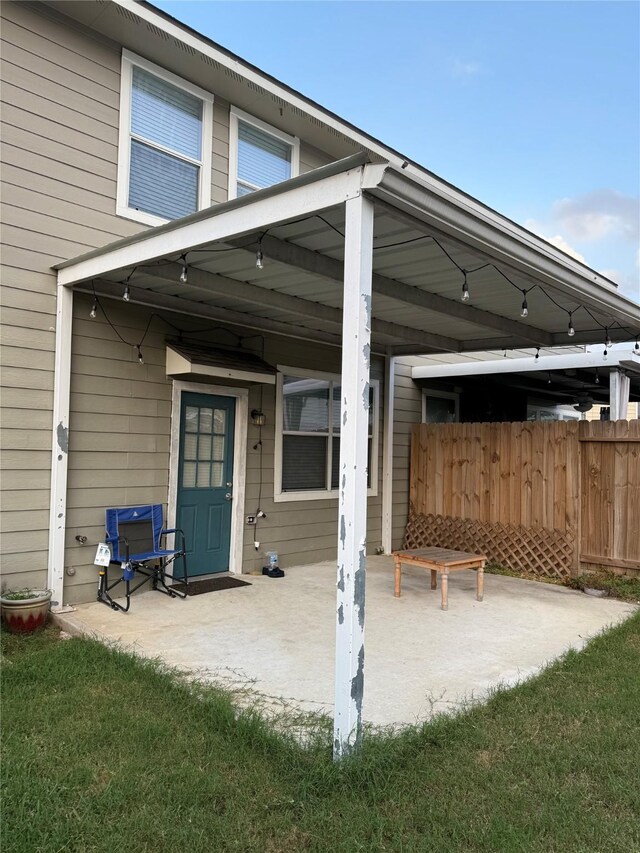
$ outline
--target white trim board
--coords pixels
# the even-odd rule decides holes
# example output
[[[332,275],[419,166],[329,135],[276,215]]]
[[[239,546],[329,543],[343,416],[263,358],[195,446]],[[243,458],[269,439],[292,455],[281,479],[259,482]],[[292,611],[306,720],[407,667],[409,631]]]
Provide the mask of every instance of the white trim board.
[[[242,574],[242,564],[246,477],[247,438],[248,422],[248,389],[173,380],[172,388],[171,434],[169,470],[169,484],[167,522],[169,528],[175,527],[176,519],[180,433],[181,394],[185,392],[231,397],[236,398],[233,475],[233,496],[229,564],[229,572],[233,574]]]

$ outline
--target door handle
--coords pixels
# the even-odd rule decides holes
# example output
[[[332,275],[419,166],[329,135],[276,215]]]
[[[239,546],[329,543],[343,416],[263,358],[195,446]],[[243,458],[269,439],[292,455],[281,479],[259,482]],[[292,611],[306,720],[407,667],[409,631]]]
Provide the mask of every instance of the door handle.
[[[224,497],[224,499],[228,501],[232,500],[232,498],[233,496],[231,492],[227,492]]]

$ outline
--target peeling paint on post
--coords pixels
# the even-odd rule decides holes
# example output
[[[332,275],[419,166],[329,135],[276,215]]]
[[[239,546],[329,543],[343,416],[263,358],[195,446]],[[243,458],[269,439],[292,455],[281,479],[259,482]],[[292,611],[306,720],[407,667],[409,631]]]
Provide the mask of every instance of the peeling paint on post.
[[[59,285],[57,289],[53,416],[52,431],[51,481],[49,517],[48,564],[48,586],[52,591],[52,605],[63,605],[64,564],[66,523],[68,459],[69,447],[69,425],[71,352],[73,300],[73,290]]]
[[[373,201],[363,196],[346,201],[346,222],[344,280],[342,370],[342,425],[340,447],[340,476],[336,629],[336,678],[334,736],[334,761],[354,753],[361,743],[365,648],[364,643],[365,605],[369,393],[373,221]]]

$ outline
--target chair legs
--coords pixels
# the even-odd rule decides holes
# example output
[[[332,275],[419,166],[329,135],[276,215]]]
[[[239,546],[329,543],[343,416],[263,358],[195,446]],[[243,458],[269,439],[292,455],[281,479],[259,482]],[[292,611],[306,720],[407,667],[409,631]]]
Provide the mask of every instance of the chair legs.
[[[154,565],[133,561],[129,563],[116,563],[122,570],[122,575],[110,583],[108,575],[108,567],[100,567],[97,596],[97,600],[109,606],[114,610],[125,612],[129,611],[132,594],[146,583],[151,582],[151,588],[172,598],[186,599],[187,593],[173,588],[166,583],[167,579],[173,582],[183,583],[188,587],[188,574],[186,552],[176,553],[169,562],[161,559]],[[182,580],[166,570],[168,565],[178,558],[182,558],[184,574]],[[120,584],[124,584],[124,596],[126,604],[124,606],[115,601],[111,594],[112,590]],[[135,586],[131,586],[131,582],[136,572],[143,577]]]

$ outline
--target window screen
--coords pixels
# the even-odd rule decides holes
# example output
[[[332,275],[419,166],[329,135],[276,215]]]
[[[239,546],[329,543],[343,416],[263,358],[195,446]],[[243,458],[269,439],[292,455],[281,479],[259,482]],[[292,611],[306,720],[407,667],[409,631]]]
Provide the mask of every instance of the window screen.
[[[332,380],[297,376],[284,376],[282,387],[282,478],[281,487],[283,492],[312,491],[335,491],[339,488],[341,387],[339,383]],[[373,451],[373,434],[375,411],[373,387],[370,391],[370,407],[368,448],[369,460],[367,486],[371,487],[371,455]]]
[[[202,134],[203,104],[200,99],[134,65],[132,72],[130,162],[128,206],[166,219],[178,218],[199,209],[198,190],[202,157]]]
[[[237,195],[241,196],[258,189],[267,187],[290,178],[292,173],[292,145],[250,124],[238,120],[238,148]]]

